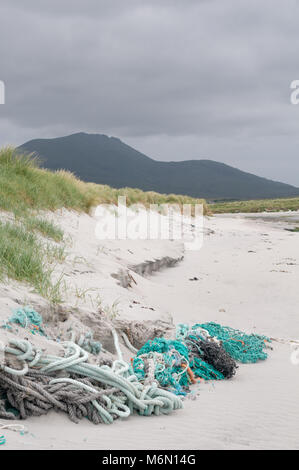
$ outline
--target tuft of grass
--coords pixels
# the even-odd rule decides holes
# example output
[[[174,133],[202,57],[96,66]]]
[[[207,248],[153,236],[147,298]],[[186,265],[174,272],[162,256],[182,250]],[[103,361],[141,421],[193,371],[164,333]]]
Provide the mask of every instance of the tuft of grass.
[[[208,209],[213,213],[249,213],[268,212],[291,211],[299,211],[299,198],[283,198],[281,199],[276,199],[254,200],[245,201],[223,202],[209,204]]]
[[[120,302],[119,300],[115,300],[111,306],[107,305],[103,306],[99,305],[99,308],[101,308],[103,313],[105,314],[107,319],[110,321],[112,321],[116,319],[120,312],[118,307]]]
[[[64,262],[67,256],[64,245],[60,246],[61,245],[54,245],[47,243],[44,249],[45,256],[49,264],[51,264],[55,262],[62,263]]]
[[[1,273],[20,281],[26,281],[37,287],[44,276],[44,272],[41,253],[41,246],[34,234],[27,231],[24,227],[11,224],[9,221],[5,223],[0,223],[0,267]]]
[[[61,301],[61,296],[60,289],[61,279],[53,284],[51,278],[51,271],[48,266],[49,256],[49,249],[52,258],[60,259],[62,255],[58,247],[53,247],[46,249],[33,232],[29,231],[24,225],[8,222],[4,223],[0,222],[0,277],[7,276],[21,282],[26,282],[35,288],[36,292],[48,299],[53,303]],[[58,249],[57,253],[53,251]]]
[[[62,242],[64,233],[62,229],[48,220],[36,217],[29,216],[24,219],[25,225],[28,231],[37,231],[44,236],[52,239],[57,242]]]

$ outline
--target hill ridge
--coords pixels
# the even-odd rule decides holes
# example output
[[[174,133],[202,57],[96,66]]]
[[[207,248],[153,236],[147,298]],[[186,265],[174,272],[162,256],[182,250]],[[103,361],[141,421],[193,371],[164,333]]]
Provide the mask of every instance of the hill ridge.
[[[43,166],[51,170],[64,169],[71,171],[82,180],[109,185],[116,188],[128,187],[139,188],[145,191],[155,191],[161,193],[173,193],[214,200],[227,199],[236,200],[274,198],[299,196],[299,188],[246,172],[222,162],[206,159],[175,161],[163,161],[155,160],[140,152],[116,137],[103,134],[92,134],[84,132],[80,132],[65,136],[47,139],[33,139],[20,146],[17,150],[23,152],[35,152],[41,157]]]

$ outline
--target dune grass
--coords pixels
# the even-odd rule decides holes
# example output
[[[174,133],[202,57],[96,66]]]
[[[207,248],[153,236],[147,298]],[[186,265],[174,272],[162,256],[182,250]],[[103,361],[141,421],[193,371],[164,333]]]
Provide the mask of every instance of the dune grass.
[[[36,292],[49,299],[53,303],[61,302],[61,297],[60,282],[53,283],[51,279],[52,272],[49,266],[53,260],[60,261],[59,256],[61,256],[60,251],[56,253],[56,247],[53,248],[47,244],[46,251],[44,246],[34,233],[30,231],[24,226],[18,223],[5,222],[5,223],[0,222],[0,278],[7,276],[21,282],[24,281],[33,286]]]
[[[209,210],[213,213],[249,213],[268,212],[291,211],[299,211],[299,198],[285,198],[283,199],[276,199],[254,200],[245,201],[223,202],[209,204]]]
[[[39,217],[29,216],[24,218],[24,223],[28,231],[36,231],[45,237],[52,239],[57,242],[61,242],[63,239],[63,232],[61,228],[49,221],[45,219]]]
[[[97,204],[106,203],[117,204],[118,196],[126,196],[128,205],[140,203],[148,207],[151,204],[196,204],[203,204],[206,212],[207,207],[204,199],[197,199],[186,196],[171,194],[167,195],[149,191],[149,192],[131,188],[116,189],[108,186],[82,182],[71,173],[63,170],[54,172],[40,168],[38,159],[32,155],[16,155],[14,148],[5,148],[0,151],[0,209],[20,214],[29,209],[38,209],[54,210],[64,208],[88,212]]]
[[[73,179],[62,172],[52,172],[44,170],[38,167],[38,160],[31,155],[16,155],[13,148],[0,149],[0,209],[13,212],[19,215],[29,209],[33,209],[37,210],[42,209],[54,210],[63,207],[87,211],[91,206],[90,196],[87,191],[82,191]]]
[[[0,265],[3,271],[9,276],[21,281],[26,280],[31,281],[32,285],[37,285],[40,279],[43,275],[42,257],[40,251],[40,246],[35,235],[27,230],[23,227],[9,222],[4,223],[0,223]]]

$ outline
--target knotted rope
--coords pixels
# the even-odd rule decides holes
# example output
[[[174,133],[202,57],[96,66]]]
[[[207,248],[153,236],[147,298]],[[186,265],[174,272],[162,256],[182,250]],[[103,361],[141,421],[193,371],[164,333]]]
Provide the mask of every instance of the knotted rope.
[[[227,379],[231,378],[235,375],[237,367],[236,363],[221,345],[209,340],[202,340],[198,336],[190,334],[190,335],[186,337],[185,342],[189,349],[189,352],[193,359],[191,362],[191,368],[195,370],[195,375],[206,379],[214,378],[221,379],[225,378]],[[207,364],[212,367],[207,368]],[[201,368],[201,371],[197,370]]]
[[[8,401],[14,408],[18,410],[22,419],[32,415],[37,416],[48,413],[51,409],[64,411],[69,415],[70,419],[76,422],[81,418],[86,417],[96,424],[102,422],[109,424],[119,417],[127,417],[135,411],[141,415],[162,414],[167,414],[182,407],[182,403],[178,397],[158,387],[156,383],[145,386],[140,383],[129,365],[122,360],[114,361],[112,367],[105,365],[100,366],[88,363],[88,353],[78,345],[72,342],[63,343],[65,354],[63,358],[44,354],[32,346],[30,342],[23,340],[11,340],[10,346],[5,347],[5,352],[16,356],[20,362],[21,369],[15,369],[5,366],[0,367],[0,383],[1,389],[6,391]],[[115,348],[121,352],[117,343]]]
[[[270,339],[265,336],[254,334],[247,334],[239,330],[212,322],[202,324],[197,324],[192,327],[195,331],[198,328],[202,328],[207,331],[210,336],[215,337],[220,340],[223,347],[229,354],[234,359],[243,363],[254,363],[260,360],[264,360],[267,358],[267,354],[264,350],[271,341]]]
[[[191,327],[186,324],[177,324],[176,340],[168,340],[164,338],[156,338],[145,343],[132,360],[134,371],[139,380],[145,384],[149,381],[155,380],[162,387],[182,395],[189,391],[189,385],[196,382],[196,378],[207,380],[218,380],[231,378],[235,375],[237,367],[235,360],[243,362],[256,362],[260,359],[264,359],[268,356],[264,351],[270,339],[263,336],[253,334],[249,335],[237,330],[210,322],[206,324],[196,324]]]
[[[43,328],[43,320],[41,315],[33,309],[27,306],[28,307],[19,308],[13,311],[13,315],[9,318],[7,322],[2,325],[2,328],[7,328],[5,329],[11,330],[12,329],[11,325],[14,324],[19,325],[23,328],[29,328],[32,334],[38,333],[43,336],[47,336]]]

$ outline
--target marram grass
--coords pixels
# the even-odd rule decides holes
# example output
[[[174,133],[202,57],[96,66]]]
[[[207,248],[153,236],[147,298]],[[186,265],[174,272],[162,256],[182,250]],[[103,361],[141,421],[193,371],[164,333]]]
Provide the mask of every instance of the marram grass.
[[[53,283],[51,277],[52,272],[50,266],[52,262],[61,262],[61,248],[57,251],[57,247],[43,244],[34,233],[28,230],[23,224],[7,222],[4,223],[0,222],[0,278],[7,276],[21,282],[26,282],[33,287],[40,294],[52,302],[56,303],[61,301],[61,290],[62,282]]]
[[[0,150],[0,209],[20,214],[29,209],[39,210],[40,209],[53,210],[64,208],[88,212],[98,204],[117,204],[118,196],[126,196],[128,205],[139,203],[143,204],[147,207],[151,204],[199,204],[203,204],[205,214],[207,211],[207,206],[204,199],[198,199],[187,196],[170,194],[161,194],[151,191],[145,192],[139,189],[129,188],[116,189],[108,186],[82,182],[71,173],[63,170],[53,172],[39,167],[39,160],[32,155],[16,154],[15,150],[11,147]]]
[[[28,216],[23,219],[25,227],[28,231],[37,232],[43,236],[52,239],[57,242],[61,242],[63,239],[63,232],[61,228],[56,225],[52,222],[41,218],[32,216]]]

